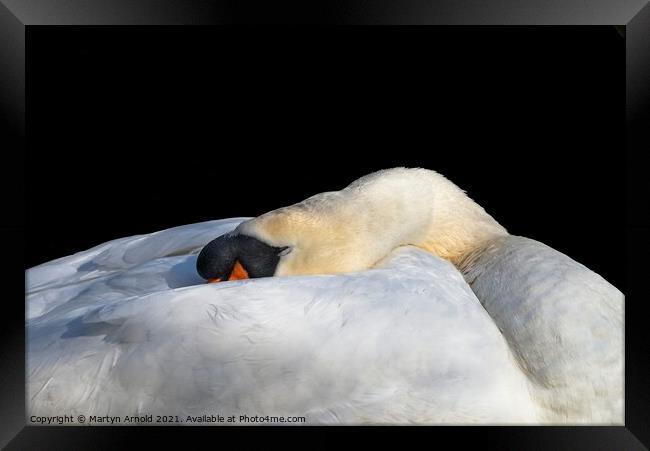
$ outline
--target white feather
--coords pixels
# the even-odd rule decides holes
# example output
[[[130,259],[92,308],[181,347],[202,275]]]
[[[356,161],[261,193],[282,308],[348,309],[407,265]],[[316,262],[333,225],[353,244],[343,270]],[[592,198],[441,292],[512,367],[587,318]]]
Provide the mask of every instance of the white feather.
[[[28,271],[28,402],[30,415],[134,415],[138,414],[306,416],[308,423],[528,423],[536,421],[536,407],[530,398],[527,385],[500,332],[452,264],[412,247],[399,248],[376,269],[341,275],[257,279],[206,285],[194,272],[195,255],[164,256],[181,248],[192,249],[207,242],[206,227],[221,233],[237,224],[233,222],[205,223],[115,242]],[[65,286],[49,277],[66,271]],[[166,250],[152,253],[161,238]],[[82,268],[92,268],[92,280]]]
[[[529,379],[534,398],[542,410],[541,419],[553,423],[623,424],[623,380],[624,298],[622,293],[595,273],[561,253],[537,241],[517,236],[509,236],[493,242],[480,252],[480,257],[469,268],[466,277],[473,290],[504,335]]]
[[[431,170],[397,168],[365,176],[339,192],[325,193],[250,220],[236,219],[197,224],[115,241],[29,270],[27,295],[28,337],[28,401],[30,414],[124,415],[166,413],[176,415],[305,415],[308,422],[467,424],[623,424],[623,294],[599,276],[566,256],[534,240],[512,236],[453,183]],[[275,270],[278,277],[207,285],[195,274],[195,253],[212,238],[234,229],[276,246],[290,246]]]

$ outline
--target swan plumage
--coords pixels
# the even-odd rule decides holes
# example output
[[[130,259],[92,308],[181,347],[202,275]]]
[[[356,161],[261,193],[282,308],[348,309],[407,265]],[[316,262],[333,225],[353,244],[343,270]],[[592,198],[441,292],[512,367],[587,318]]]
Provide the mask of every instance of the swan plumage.
[[[359,179],[340,191],[317,194],[299,203],[272,211],[242,223],[237,227],[236,232],[257,238],[270,245],[280,247],[289,246],[293,251],[281,259],[275,275],[319,274],[366,270],[399,245],[415,245],[453,262],[490,239],[507,235],[507,231],[461,190],[443,176],[433,171],[422,169],[394,168],[373,173]]]
[[[503,337],[458,272],[450,263],[413,247],[396,250],[375,269],[351,274],[264,279],[207,285],[192,271],[196,255],[190,252],[206,242],[205,230],[226,232],[237,223],[230,221],[190,225],[151,235],[121,240],[28,271],[28,411],[34,415],[130,415],[159,412],[193,415],[213,414],[304,415],[310,422],[379,423],[471,423],[475,422],[526,423],[535,420],[535,407],[528,397],[525,378],[521,375]],[[412,347],[413,343],[428,343],[422,347]]]
[[[552,422],[589,423],[622,423],[624,410],[623,357],[624,353],[623,294],[600,276],[563,254],[535,240],[516,236],[508,236],[492,241],[465,270],[465,276],[473,291],[508,341],[530,383],[531,393],[541,409],[541,419]]]
[[[570,258],[534,240],[512,236],[456,186],[434,171],[398,168],[369,175],[338,192],[324,193],[256,218],[212,221],[114,241],[27,271],[28,411],[39,416],[61,412],[96,415],[153,413],[170,409],[179,414],[232,414],[305,415],[309,422],[495,424],[566,423],[622,424],[622,294],[603,279]],[[245,233],[272,245],[292,248],[278,263],[276,275],[285,276],[206,285],[195,270],[197,252],[217,235]]]

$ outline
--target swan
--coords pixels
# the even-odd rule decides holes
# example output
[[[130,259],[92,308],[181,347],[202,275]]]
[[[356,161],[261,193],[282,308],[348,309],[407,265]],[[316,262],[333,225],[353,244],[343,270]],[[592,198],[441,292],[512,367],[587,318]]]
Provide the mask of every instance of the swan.
[[[210,221],[117,240],[27,270],[27,403],[30,423],[58,414],[94,416],[96,422],[131,423],[131,415],[173,414],[162,422],[210,423],[211,415],[241,416],[268,415],[257,420],[283,424],[283,418],[303,418],[306,423],[385,424],[623,424],[622,313],[623,295],[599,276],[564,255],[533,240],[512,236],[450,181],[430,170],[398,168],[367,175],[339,192],[324,193],[258,217]]]

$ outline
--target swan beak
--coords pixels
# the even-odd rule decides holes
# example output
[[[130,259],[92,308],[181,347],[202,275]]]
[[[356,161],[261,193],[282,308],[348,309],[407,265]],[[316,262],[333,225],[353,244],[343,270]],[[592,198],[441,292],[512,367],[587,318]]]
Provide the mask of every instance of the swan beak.
[[[239,280],[248,279],[249,277],[248,273],[241,263],[237,260],[233,269],[228,279],[230,281],[235,280]]]
[[[249,277],[248,273],[241,263],[237,260],[232,271],[227,280],[229,281],[240,280],[248,279]],[[223,280],[220,278],[211,278],[206,282],[211,283],[220,282]]]

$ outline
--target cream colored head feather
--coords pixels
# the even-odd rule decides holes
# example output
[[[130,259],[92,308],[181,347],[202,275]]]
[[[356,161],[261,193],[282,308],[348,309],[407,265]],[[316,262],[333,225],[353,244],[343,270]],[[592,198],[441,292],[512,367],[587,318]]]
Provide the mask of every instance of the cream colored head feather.
[[[257,238],[273,246],[281,247],[289,246],[290,251],[281,258],[276,270],[276,276],[337,273],[364,270],[371,267],[398,246],[414,245],[457,264],[466,256],[494,238],[507,235],[507,231],[458,187],[441,175],[433,171],[419,168],[394,168],[380,171],[364,176],[340,191],[321,193],[296,204],[275,210],[243,223],[234,231]]]

